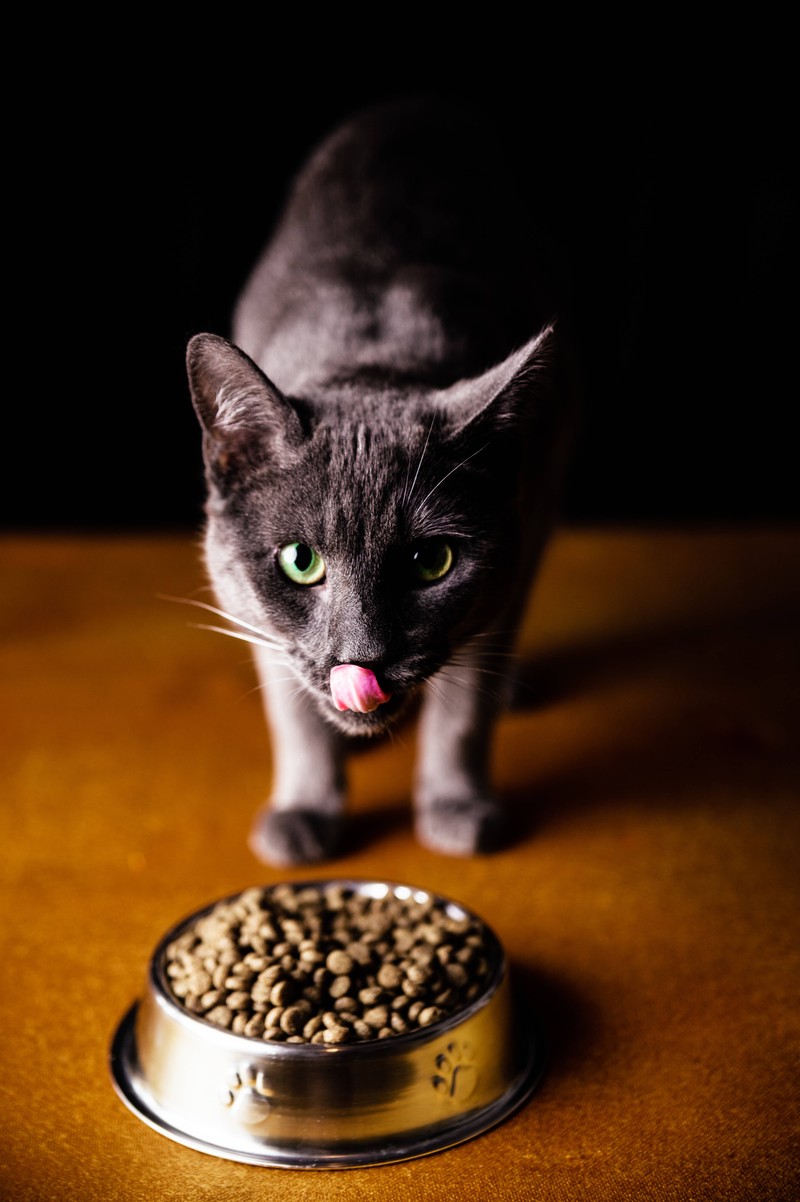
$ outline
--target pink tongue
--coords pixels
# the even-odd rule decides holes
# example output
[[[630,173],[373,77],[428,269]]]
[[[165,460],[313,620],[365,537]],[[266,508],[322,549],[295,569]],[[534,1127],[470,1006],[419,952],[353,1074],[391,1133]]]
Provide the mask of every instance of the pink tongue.
[[[380,686],[372,670],[351,664],[339,664],[331,670],[330,685],[335,705],[340,711],[349,710],[361,713],[371,712],[389,700],[391,695],[384,692]]]

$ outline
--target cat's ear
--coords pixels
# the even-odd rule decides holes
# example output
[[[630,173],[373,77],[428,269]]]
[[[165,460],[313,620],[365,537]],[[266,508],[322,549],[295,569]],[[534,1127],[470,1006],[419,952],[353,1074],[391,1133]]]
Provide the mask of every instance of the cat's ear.
[[[276,454],[299,444],[304,435],[298,412],[253,361],[240,349],[220,336],[202,332],[188,342],[186,364],[192,402],[204,432],[204,450],[208,469],[224,476],[265,454]]]
[[[495,431],[514,428],[548,409],[555,385],[556,337],[554,322],[501,362],[479,376],[463,380],[435,395],[434,402],[444,421],[446,431],[451,436],[457,436],[473,430],[477,433],[491,427]]]

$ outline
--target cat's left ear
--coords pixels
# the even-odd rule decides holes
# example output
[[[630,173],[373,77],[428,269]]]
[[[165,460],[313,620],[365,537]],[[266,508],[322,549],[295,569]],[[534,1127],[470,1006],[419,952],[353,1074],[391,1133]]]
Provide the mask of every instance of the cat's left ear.
[[[555,321],[502,361],[477,377],[460,381],[436,394],[434,402],[444,421],[447,432],[451,437],[473,430],[515,428],[529,417],[543,416],[551,407],[555,385],[557,346]]]
[[[204,432],[204,451],[207,467],[217,478],[234,477],[250,462],[267,457],[274,459],[303,440],[303,430],[298,412],[252,360],[234,344],[214,334],[204,333],[193,336],[187,347],[186,364],[192,402]]]

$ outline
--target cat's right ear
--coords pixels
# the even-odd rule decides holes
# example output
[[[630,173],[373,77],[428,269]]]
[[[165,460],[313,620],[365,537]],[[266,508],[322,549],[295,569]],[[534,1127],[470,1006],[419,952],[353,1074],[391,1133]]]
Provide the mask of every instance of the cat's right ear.
[[[266,457],[279,457],[299,445],[304,436],[299,414],[262,371],[244,352],[224,338],[213,334],[201,333],[191,338],[187,346],[186,365],[192,402],[204,432],[204,451],[207,467],[216,477],[227,478]]]

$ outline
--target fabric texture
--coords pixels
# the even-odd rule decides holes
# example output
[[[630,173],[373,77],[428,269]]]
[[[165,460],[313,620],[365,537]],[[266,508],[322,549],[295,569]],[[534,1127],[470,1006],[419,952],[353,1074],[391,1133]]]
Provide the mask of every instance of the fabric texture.
[[[355,752],[350,765],[352,841],[340,858],[313,871],[283,873],[260,865],[246,848],[249,823],[269,791],[270,755],[255,678],[243,644],[196,628],[197,612],[165,597],[209,599],[195,541],[176,537],[7,537],[0,542],[0,836],[3,914],[0,1007],[0,1194],[16,1202],[220,1199],[434,1199],[591,1202],[787,1202],[800,1196],[800,862],[798,687],[800,538],[790,530],[669,531],[563,530],[555,537],[527,615],[515,706],[502,720],[495,745],[495,779],[515,822],[512,844],[489,856],[461,861],[435,855],[414,843],[408,797],[414,742],[413,722],[391,740]],[[436,1155],[372,1168],[323,1173],[255,1167],[200,1154],[147,1127],[122,1104],[112,1087],[107,1057],[116,1026],[142,989],[147,962],[161,935],[186,913],[249,885],[306,878],[367,877],[409,882],[460,900],[490,922],[506,947],[520,1010],[547,1030],[551,1062],[540,1088],[524,1107],[488,1133]]]

